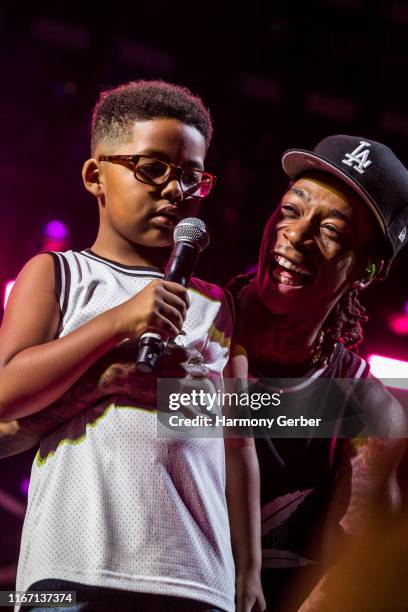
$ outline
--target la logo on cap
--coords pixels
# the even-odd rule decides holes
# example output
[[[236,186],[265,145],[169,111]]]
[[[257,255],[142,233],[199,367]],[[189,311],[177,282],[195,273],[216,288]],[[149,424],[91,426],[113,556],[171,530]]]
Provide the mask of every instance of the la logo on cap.
[[[370,143],[364,141],[360,141],[359,147],[356,147],[352,153],[346,153],[342,163],[351,167],[358,171],[360,174],[364,174],[365,169],[372,164],[372,161],[367,159],[370,151],[365,147],[371,147]]]

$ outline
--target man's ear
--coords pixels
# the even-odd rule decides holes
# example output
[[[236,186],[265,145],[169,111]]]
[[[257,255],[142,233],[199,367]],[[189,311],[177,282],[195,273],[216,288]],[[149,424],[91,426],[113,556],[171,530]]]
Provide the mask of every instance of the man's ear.
[[[103,196],[103,186],[101,180],[99,163],[94,157],[85,161],[82,171],[82,177],[85,188],[89,192],[97,198]]]
[[[385,261],[379,257],[370,257],[366,262],[365,266],[361,272],[360,277],[353,283],[356,288],[363,289],[367,288],[372,282],[375,278],[380,278],[384,270],[385,265]]]

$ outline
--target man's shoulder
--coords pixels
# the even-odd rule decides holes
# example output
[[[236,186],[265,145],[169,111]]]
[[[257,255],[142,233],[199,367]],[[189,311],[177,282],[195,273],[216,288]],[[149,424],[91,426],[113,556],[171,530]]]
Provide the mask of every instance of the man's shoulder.
[[[369,375],[357,385],[355,393],[359,404],[368,420],[369,427],[373,429],[371,433],[380,437],[393,438],[402,438],[407,436],[407,419],[405,411],[403,407],[399,401],[380,379],[376,378],[373,374],[369,373]]]
[[[235,301],[239,301],[239,295],[243,288],[252,282],[255,276],[255,272],[249,272],[251,273],[240,274],[230,279],[224,288],[227,291],[231,294]]]

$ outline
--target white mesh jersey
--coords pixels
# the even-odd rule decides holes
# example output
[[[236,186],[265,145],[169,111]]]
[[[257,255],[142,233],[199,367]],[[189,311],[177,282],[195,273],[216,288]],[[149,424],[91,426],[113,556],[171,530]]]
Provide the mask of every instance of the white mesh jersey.
[[[42,441],[33,465],[18,568],[17,589],[25,590],[36,581],[53,578],[124,590],[191,598],[232,612],[234,608],[234,570],[225,493],[225,458],[222,438],[162,439],[157,436],[157,414],[153,403],[155,380],[134,371],[135,344],[124,358],[119,351],[129,343],[121,342],[112,360],[102,360],[102,366],[91,369],[59,401],[61,405],[81,401],[85,409]],[[59,336],[64,336],[96,316],[132,297],[153,279],[163,275],[151,269],[120,265],[88,251],[53,253],[56,273],[56,283],[62,314]],[[225,295],[218,287],[192,278],[189,294],[191,303],[181,335],[175,340],[184,359],[176,360],[178,365],[198,376],[220,379],[227,359],[232,323]],[[170,357],[162,357],[164,364],[172,362]]]

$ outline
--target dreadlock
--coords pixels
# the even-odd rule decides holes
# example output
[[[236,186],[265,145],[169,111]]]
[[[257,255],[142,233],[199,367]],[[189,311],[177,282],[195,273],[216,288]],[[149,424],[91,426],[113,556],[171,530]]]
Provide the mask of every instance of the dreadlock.
[[[340,341],[348,348],[357,346],[363,340],[363,333],[362,326],[368,319],[365,308],[361,303],[359,298],[362,289],[355,287],[351,287],[341,298],[334,307],[330,313],[323,326],[326,336],[335,342]],[[380,276],[376,280],[385,280],[392,262],[389,260],[384,263],[384,268]]]
[[[361,303],[359,299],[360,289],[352,287],[345,293],[332,310],[323,327],[324,331],[335,341],[340,341],[348,348],[358,345],[361,341],[363,337],[362,324],[368,320],[365,307]]]

